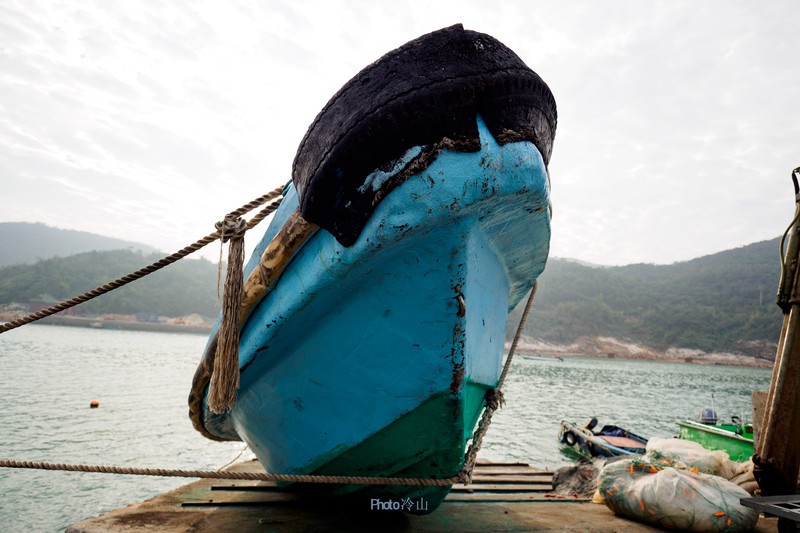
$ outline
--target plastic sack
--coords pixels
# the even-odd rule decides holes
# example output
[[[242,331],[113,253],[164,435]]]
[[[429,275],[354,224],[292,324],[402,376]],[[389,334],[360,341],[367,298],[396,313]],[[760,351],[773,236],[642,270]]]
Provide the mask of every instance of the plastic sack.
[[[609,508],[617,514],[666,528],[697,532],[737,532],[750,531],[758,521],[758,512],[739,503],[740,498],[750,497],[748,493],[736,485],[720,477],[702,473],[694,469],[688,470],[634,458],[608,464],[601,472],[598,481],[598,491]]]
[[[731,461],[728,454],[722,450],[710,451],[698,443],[682,439],[653,437],[648,442],[646,449],[646,457],[652,460],[664,459],[691,468],[696,468],[701,472],[716,475],[728,480],[734,476],[738,463]]]
[[[758,491],[760,494],[760,487],[757,482],[753,473],[754,467],[752,460],[746,462],[738,463],[734,476],[729,480],[739,486],[752,495],[755,495]]]

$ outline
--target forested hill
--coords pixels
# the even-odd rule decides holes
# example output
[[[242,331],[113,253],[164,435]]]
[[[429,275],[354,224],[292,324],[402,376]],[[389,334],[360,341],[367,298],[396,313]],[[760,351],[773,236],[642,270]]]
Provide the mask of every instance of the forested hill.
[[[671,347],[690,348],[706,351],[726,351],[756,355],[775,349],[765,346],[778,342],[783,316],[774,301],[780,277],[779,238],[683,262],[667,265],[636,264],[622,267],[587,267],[567,260],[551,259],[540,279],[540,285],[525,331],[528,336],[554,343],[568,344],[581,337],[609,337],[663,349]],[[521,311],[519,307],[510,322],[515,324]]]
[[[86,232],[54,228],[41,223],[9,222],[2,222],[0,226],[0,267],[17,264],[28,263],[34,263],[40,260],[58,256],[64,257],[83,252],[122,249],[130,249],[148,253],[156,252],[155,248],[142,244],[113,238]]]
[[[780,274],[778,238],[672,265],[639,264],[620,267],[590,267],[567,260],[551,259],[540,279],[540,286],[526,329],[526,336],[553,344],[568,345],[583,337],[607,337],[664,350],[671,347],[696,349],[708,352],[729,352],[768,357],[779,337],[782,315],[774,301]],[[161,253],[146,254],[128,249],[86,253],[43,260],[31,265],[17,265],[0,268],[0,306],[12,302],[27,302],[47,294],[57,300],[70,298],[141,268],[161,258]],[[205,260],[184,259],[153,274],[82,305],[85,311],[123,313],[150,312],[168,316],[182,316],[193,313],[214,317],[218,313],[216,292],[217,265]],[[514,327],[522,310],[518,308],[508,322]]]
[[[158,253],[146,255],[131,249],[99,252],[87,252],[67,257],[57,257],[41,261],[31,265],[17,265],[0,268],[0,305],[15,302],[29,302],[46,294],[59,301],[74,297],[142,268],[162,258],[164,254]],[[147,312],[174,317],[197,313],[210,317],[218,314],[216,289],[217,275],[217,265],[206,260],[182,259],[174,264],[81,305],[82,309],[95,313],[129,313]]]

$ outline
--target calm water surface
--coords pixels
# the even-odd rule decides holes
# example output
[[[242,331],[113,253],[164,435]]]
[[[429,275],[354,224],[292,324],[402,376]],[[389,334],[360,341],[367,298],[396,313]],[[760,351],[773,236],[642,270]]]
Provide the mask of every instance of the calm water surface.
[[[217,443],[205,439],[190,426],[186,401],[192,377],[206,340],[203,335],[121,331],[30,325],[0,335],[0,459],[191,469],[217,469],[237,457],[244,448],[242,443]],[[506,406],[495,415],[480,456],[490,460],[524,461],[538,467],[556,468],[571,461],[560,453],[556,439],[561,418],[583,423],[595,415],[603,423],[616,423],[645,436],[671,436],[677,432],[676,419],[696,415],[709,404],[712,390],[719,416],[726,417],[750,412],[750,391],[768,389],[771,372],[765,369],[581,358],[569,358],[562,362],[543,362],[517,358],[505,385]],[[0,530],[56,532],[82,520],[182,485],[191,480],[79,473],[0,469]],[[100,401],[100,409],[89,409],[91,400]]]

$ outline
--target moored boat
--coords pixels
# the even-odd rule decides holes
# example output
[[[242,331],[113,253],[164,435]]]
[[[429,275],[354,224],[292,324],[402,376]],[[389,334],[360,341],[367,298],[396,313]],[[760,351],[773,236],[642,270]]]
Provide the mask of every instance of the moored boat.
[[[615,425],[604,425],[598,432],[593,431],[597,424],[597,419],[593,417],[586,426],[582,427],[570,421],[562,421],[559,433],[559,441],[581,455],[588,457],[608,457],[639,454],[644,454],[648,439]]]
[[[727,452],[731,460],[741,462],[747,461],[754,455],[754,437],[753,426],[738,416],[732,416],[730,424],[720,423],[717,414],[714,404],[714,393],[711,391],[711,408],[707,407],[702,410],[697,420],[686,419],[678,422],[680,438],[696,442],[709,450],[721,450]]]
[[[545,83],[503,44],[489,36],[454,26],[419,38],[384,56],[347,83],[322,110],[301,143],[284,199],[245,269],[245,307],[240,331],[238,399],[230,410],[211,411],[208,392],[218,339],[216,327],[195,377],[190,398],[190,416],[197,430],[210,439],[246,441],[269,473],[447,479],[463,467],[465,450],[485,401],[486,393],[497,385],[501,371],[507,314],[531,288],[546,264],[550,233],[549,178],[547,171],[556,119],[554,101]],[[434,511],[451,487],[325,485],[318,489],[359,498],[425,501],[423,511]]]
[[[731,424],[704,423],[687,419],[677,422],[680,433],[680,438],[696,442],[709,450],[721,450],[727,452],[731,460],[739,462],[748,461],[754,453],[754,447],[753,428],[751,424],[743,424],[737,417],[733,417]]]

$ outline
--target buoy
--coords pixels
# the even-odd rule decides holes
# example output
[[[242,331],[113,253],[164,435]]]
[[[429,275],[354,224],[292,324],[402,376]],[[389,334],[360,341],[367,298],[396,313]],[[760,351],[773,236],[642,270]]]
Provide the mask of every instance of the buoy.
[[[99,406],[99,401],[95,400],[94,400],[90,402],[90,408],[98,408]]]

